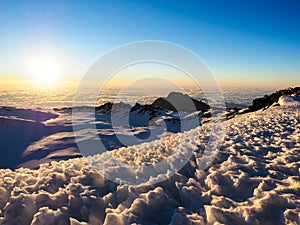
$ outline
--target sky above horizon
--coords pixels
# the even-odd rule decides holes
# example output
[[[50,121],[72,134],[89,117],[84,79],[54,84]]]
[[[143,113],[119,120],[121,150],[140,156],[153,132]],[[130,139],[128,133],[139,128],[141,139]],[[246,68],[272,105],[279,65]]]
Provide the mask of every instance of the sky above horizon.
[[[37,79],[36,74],[44,73],[47,78],[55,74],[62,80],[75,80],[80,78],[95,61],[107,52],[116,47],[131,42],[146,40],[161,40],[175,43],[189,49],[195,53],[207,64],[214,74],[217,81],[224,86],[241,86],[278,87],[295,86],[300,84],[300,1],[295,0],[285,1],[215,1],[109,1],[0,1],[0,78],[3,84],[18,81]],[[51,81],[43,78],[38,81],[46,83]]]

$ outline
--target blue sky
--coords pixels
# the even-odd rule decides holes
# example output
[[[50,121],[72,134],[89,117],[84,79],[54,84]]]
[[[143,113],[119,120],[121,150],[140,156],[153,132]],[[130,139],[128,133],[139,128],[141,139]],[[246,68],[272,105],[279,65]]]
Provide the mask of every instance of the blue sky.
[[[32,57],[39,57],[48,52],[63,65],[61,76],[70,79],[81,76],[99,57],[111,49],[129,42],[144,40],[161,40],[173,42],[188,48],[200,56],[209,66],[220,83],[226,85],[271,86],[300,85],[300,1],[267,1],[219,1],[215,0],[207,1],[65,1],[11,1],[0,1],[0,76],[3,81],[13,79],[26,79],[26,62]]]

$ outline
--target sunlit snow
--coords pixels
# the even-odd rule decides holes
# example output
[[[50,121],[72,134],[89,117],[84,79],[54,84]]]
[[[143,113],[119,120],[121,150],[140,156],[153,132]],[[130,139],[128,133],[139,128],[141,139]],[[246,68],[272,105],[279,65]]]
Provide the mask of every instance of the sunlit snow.
[[[8,169],[0,171],[0,223],[4,225],[30,225],[77,224],[170,224],[174,225],[193,224],[299,224],[300,206],[300,182],[299,178],[300,140],[300,118],[299,97],[283,97],[279,99],[280,106],[273,106],[267,109],[241,115],[227,121],[226,133],[220,150],[211,166],[204,170],[200,170],[198,166],[203,158],[199,150],[205,149],[210,130],[209,123],[190,131],[190,137],[198,147],[186,166],[169,179],[156,184],[143,184],[135,186],[114,183],[106,179],[98,172],[87,164],[86,158],[81,158],[44,164],[37,170],[33,170],[21,168],[14,171]],[[142,144],[134,147],[122,148],[106,153],[129,164],[152,164],[167,157],[162,153],[177,147],[172,145],[180,135],[173,134],[156,141]],[[146,154],[140,156],[136,155],[140,150],[144,150]],[[94,160],[102,156],[94,156]]]

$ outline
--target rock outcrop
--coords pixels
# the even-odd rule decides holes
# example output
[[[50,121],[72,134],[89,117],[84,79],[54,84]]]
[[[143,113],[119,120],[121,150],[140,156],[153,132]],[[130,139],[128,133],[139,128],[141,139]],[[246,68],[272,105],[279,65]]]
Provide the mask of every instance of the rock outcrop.
[[[252,112],[269,107],[275,103],[277,103],[280,97],[284,95],[290,95],[299,96],[300,94],[300,87],[296,87],[294,88],[290,88],[277,91],[269,95],[265,95],[265,96],[261,98],[257,98],[252,101],[252,105],[246,110],[243,111],[243,114],[248,112]]]
[[[184,111],[188,112],[201,111],[207,111],[211,108],[207,104],[201,101],[192,98],[186,94],[183,94],[179,92],[172,92],[165,98],[159,98],[155,100],[152,104],[153,106],[157,106],[163,109],[165,109],[175,111]]]
[[[106,112],[105,113],[112,111],[110,110],[130,110],[131,106],[130,104],[122,103],[124,102],[114,103],[109,102],[107,103],[106,103],[95,108],[96,111]]]

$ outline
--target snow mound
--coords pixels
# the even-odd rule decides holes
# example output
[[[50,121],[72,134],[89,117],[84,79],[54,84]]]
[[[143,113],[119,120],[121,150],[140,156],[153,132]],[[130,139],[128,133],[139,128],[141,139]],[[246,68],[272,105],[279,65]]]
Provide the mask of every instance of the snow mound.
[[[300,169],[300,108],[285,104],[287,99],[283,97],[280,101],[282,106],[272,107],[263,111],[259,111],[238,116],[228,121],[225,137],[220,150],[211,166],[204,170],[199,170],[198,164],[202,159],[201,150],[205,149],[210,132],[209,123],[190,131],[190,140],[194,140],[197,144],[197,148],[187,164],[180,171],[170,178],[157,184],[145,184],[134,186],[130,186],[126,184],[117,184],[104,178],[100,173],[90,167],[84,158],[80,158],[46,164],[42,164],[38,170],[33,170],[22,168],[12,171],[8,169],[0,171],[0,225],[47,225],[60,224],[83,225],[110,224],[114,225],[137,224],[170,224],[174,225],[189,224],[273,224],[300,224],[300,181],[299,177]],[[137,149],[141,150],[144,145],[119,149],[108,153],[123,160],[129,164],[151,164],[167,156],[166,147],[171,151],[175,148],[172,144],[180,134],[174,134],[157,141],[147,143],[147,150],[146,155],[137,155]],[[182,142],[188,141],[182,138]]]
[[[285,105],[286,106],[299,106],[300,104],[300,96],[288,96],[284,95],[286,96],[281,96],[279,99],[278,103],[283,106]]]

